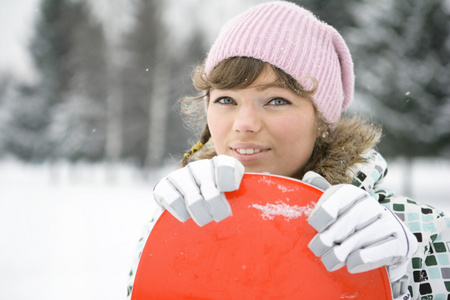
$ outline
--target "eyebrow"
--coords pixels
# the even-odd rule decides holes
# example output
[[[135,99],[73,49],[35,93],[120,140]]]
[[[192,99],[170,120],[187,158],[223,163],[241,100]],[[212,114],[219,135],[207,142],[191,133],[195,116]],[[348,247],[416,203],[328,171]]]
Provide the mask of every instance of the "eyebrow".
[[[276,83],[272,83],[261,85],[259,85],[255,87],[258,91],[261,91],[266,90],[266,89],[275,87],[276,88],[280,88],[285,89],[285,85],[284,87],[282,84],[275,82]]]

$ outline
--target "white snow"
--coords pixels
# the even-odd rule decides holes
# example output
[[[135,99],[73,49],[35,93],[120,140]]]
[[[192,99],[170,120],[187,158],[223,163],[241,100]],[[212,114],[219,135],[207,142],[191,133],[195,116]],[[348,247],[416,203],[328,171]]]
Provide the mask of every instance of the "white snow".
[[[0,161],[0,298],[11,300],[58,300],[62,299],[107,300],[125,299],[128,272],[134,256],[134,251],[144,223],[149,220],[155,207],[151,199],[153,184],[174,166],[150,173],[148,179],[144,179],[131,167],[123,164],[111,170],[102,165],[78,164],[74,166],[63,163],[55,164],[25,165],[16,161]],[[414,163],[412,170],[413,199],[433,204],[450,213],[450,184],[450,162],[441,160],[419,160]],[[402,193],[403,188],[402,177],[403,161],[393,161],[386,185]],[[286,206],[266,207],[271,213],[280,209],[284,214]]]
[[[339,298],[344,299],[356,299],[354,298],[358,297],[358,293],[357,292],[353,294],[348,295],[350,294],[346,293],[344,294]]]
[[[261,217],[265,220],[273,220],[275,216],[282,216],[288,221],[304,216],[309,216],[311,213],[316,203],[312,203],[305,206],[289,205],[278,200],[276,204],[268,203],[264,205],[257,204],[253,204],[250,206],[261,211]]]
[[[154,206],[152,199],[153,178],[146,182],[132,167],[120,166],[113,170],[100,166],[79,165],[71,166],[67,164],[31,166],[9,161],[0,163],[0,298],[13,300],[66,299],[103,299],[108,300],[125,299],[127,278],[143,224],[150,219]]]

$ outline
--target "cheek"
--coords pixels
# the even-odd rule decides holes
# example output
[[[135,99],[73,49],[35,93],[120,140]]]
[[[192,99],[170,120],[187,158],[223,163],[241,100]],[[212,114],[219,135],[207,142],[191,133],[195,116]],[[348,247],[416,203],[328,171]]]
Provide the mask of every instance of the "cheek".
[[[279,135],[284,137],[287,140],[301,140],[305,142],[311,140],[315,140],[316,134],[315,126],[315,122],[314,118],[313,118],[308,115],[300,117],[296,115],[293,116],[285,117],[279,125],[277,130]]]
[[[285,130],[278,130],[278,134],[281,138],[280,142],[282,142],[287,156],[292,158],[292,162],[295,162],[296,165],[300,164],[302,166],[306,164],[310,157],[314,147],[316,139],[315,122],[313,118],[300,118],[286,118],[284,121],[284,126],[280,126]]]
[[[292,126],[295,126],[291,122],[290,127],[284,127],[287,129],[278,131],[278,136],[280,137],[279,142],[283,144],[287,152],[297,153],[301,153],[305,155],[309,154],[314,146],[316,137],[314,131],[308,128],[303,128],[300,130]]]
[[[212,136],[216,136],[219,128],[221,127],[217,125],[222,124],[219,114],[216,114],[210,110],[208,110],[207,113],[207,122],[211,135]]]
[[[208,110],[207,113],[207,122],[211,136],[211,138],[218,154],[223,154],[224,149],[221,149],[220,141],[225,139],[226,133],[226,119],[224,119],[222,114],[215,113],[214,111]]]

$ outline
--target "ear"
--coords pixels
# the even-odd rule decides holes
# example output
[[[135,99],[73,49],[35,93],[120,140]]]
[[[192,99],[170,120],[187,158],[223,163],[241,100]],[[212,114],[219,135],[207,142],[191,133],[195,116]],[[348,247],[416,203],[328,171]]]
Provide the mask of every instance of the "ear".
[[[329,136],[330,130],[330,126],[327,122],[322,114],[315,105],[315,114],[316,122],[315,126],[316,134],[316,139],[326,138]]]

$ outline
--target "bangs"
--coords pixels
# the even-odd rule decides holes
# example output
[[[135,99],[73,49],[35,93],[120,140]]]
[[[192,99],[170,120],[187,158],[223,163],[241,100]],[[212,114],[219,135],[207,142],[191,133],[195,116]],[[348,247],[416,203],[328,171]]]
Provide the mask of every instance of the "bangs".
[[[280,69],[270,64],[254,58],[246,57],[232,57],[222,61],[213,69],[209,75],[204,74],[204,66],[202,65],[195,70],[193,78],[193,82],[196,89],[201,91],[205,91],[208,96],[210,89],[241,89],[250,86],[261,74],[266,66],[270,66],[278,78],[275,83],[279,83],[284,87],[303,97],[310,98],[315,92],[317,88],[317,85],[310,91],[304,89],[297,80]]]
[[[222,62],[215,68],[211,71],[210,75],[205,78],[209,83],[211,89],[234,89],[245,88],[251,85],[260,75],[266,65],[263,61],[251,58],[243,57],[236,57],[227,59]]]

